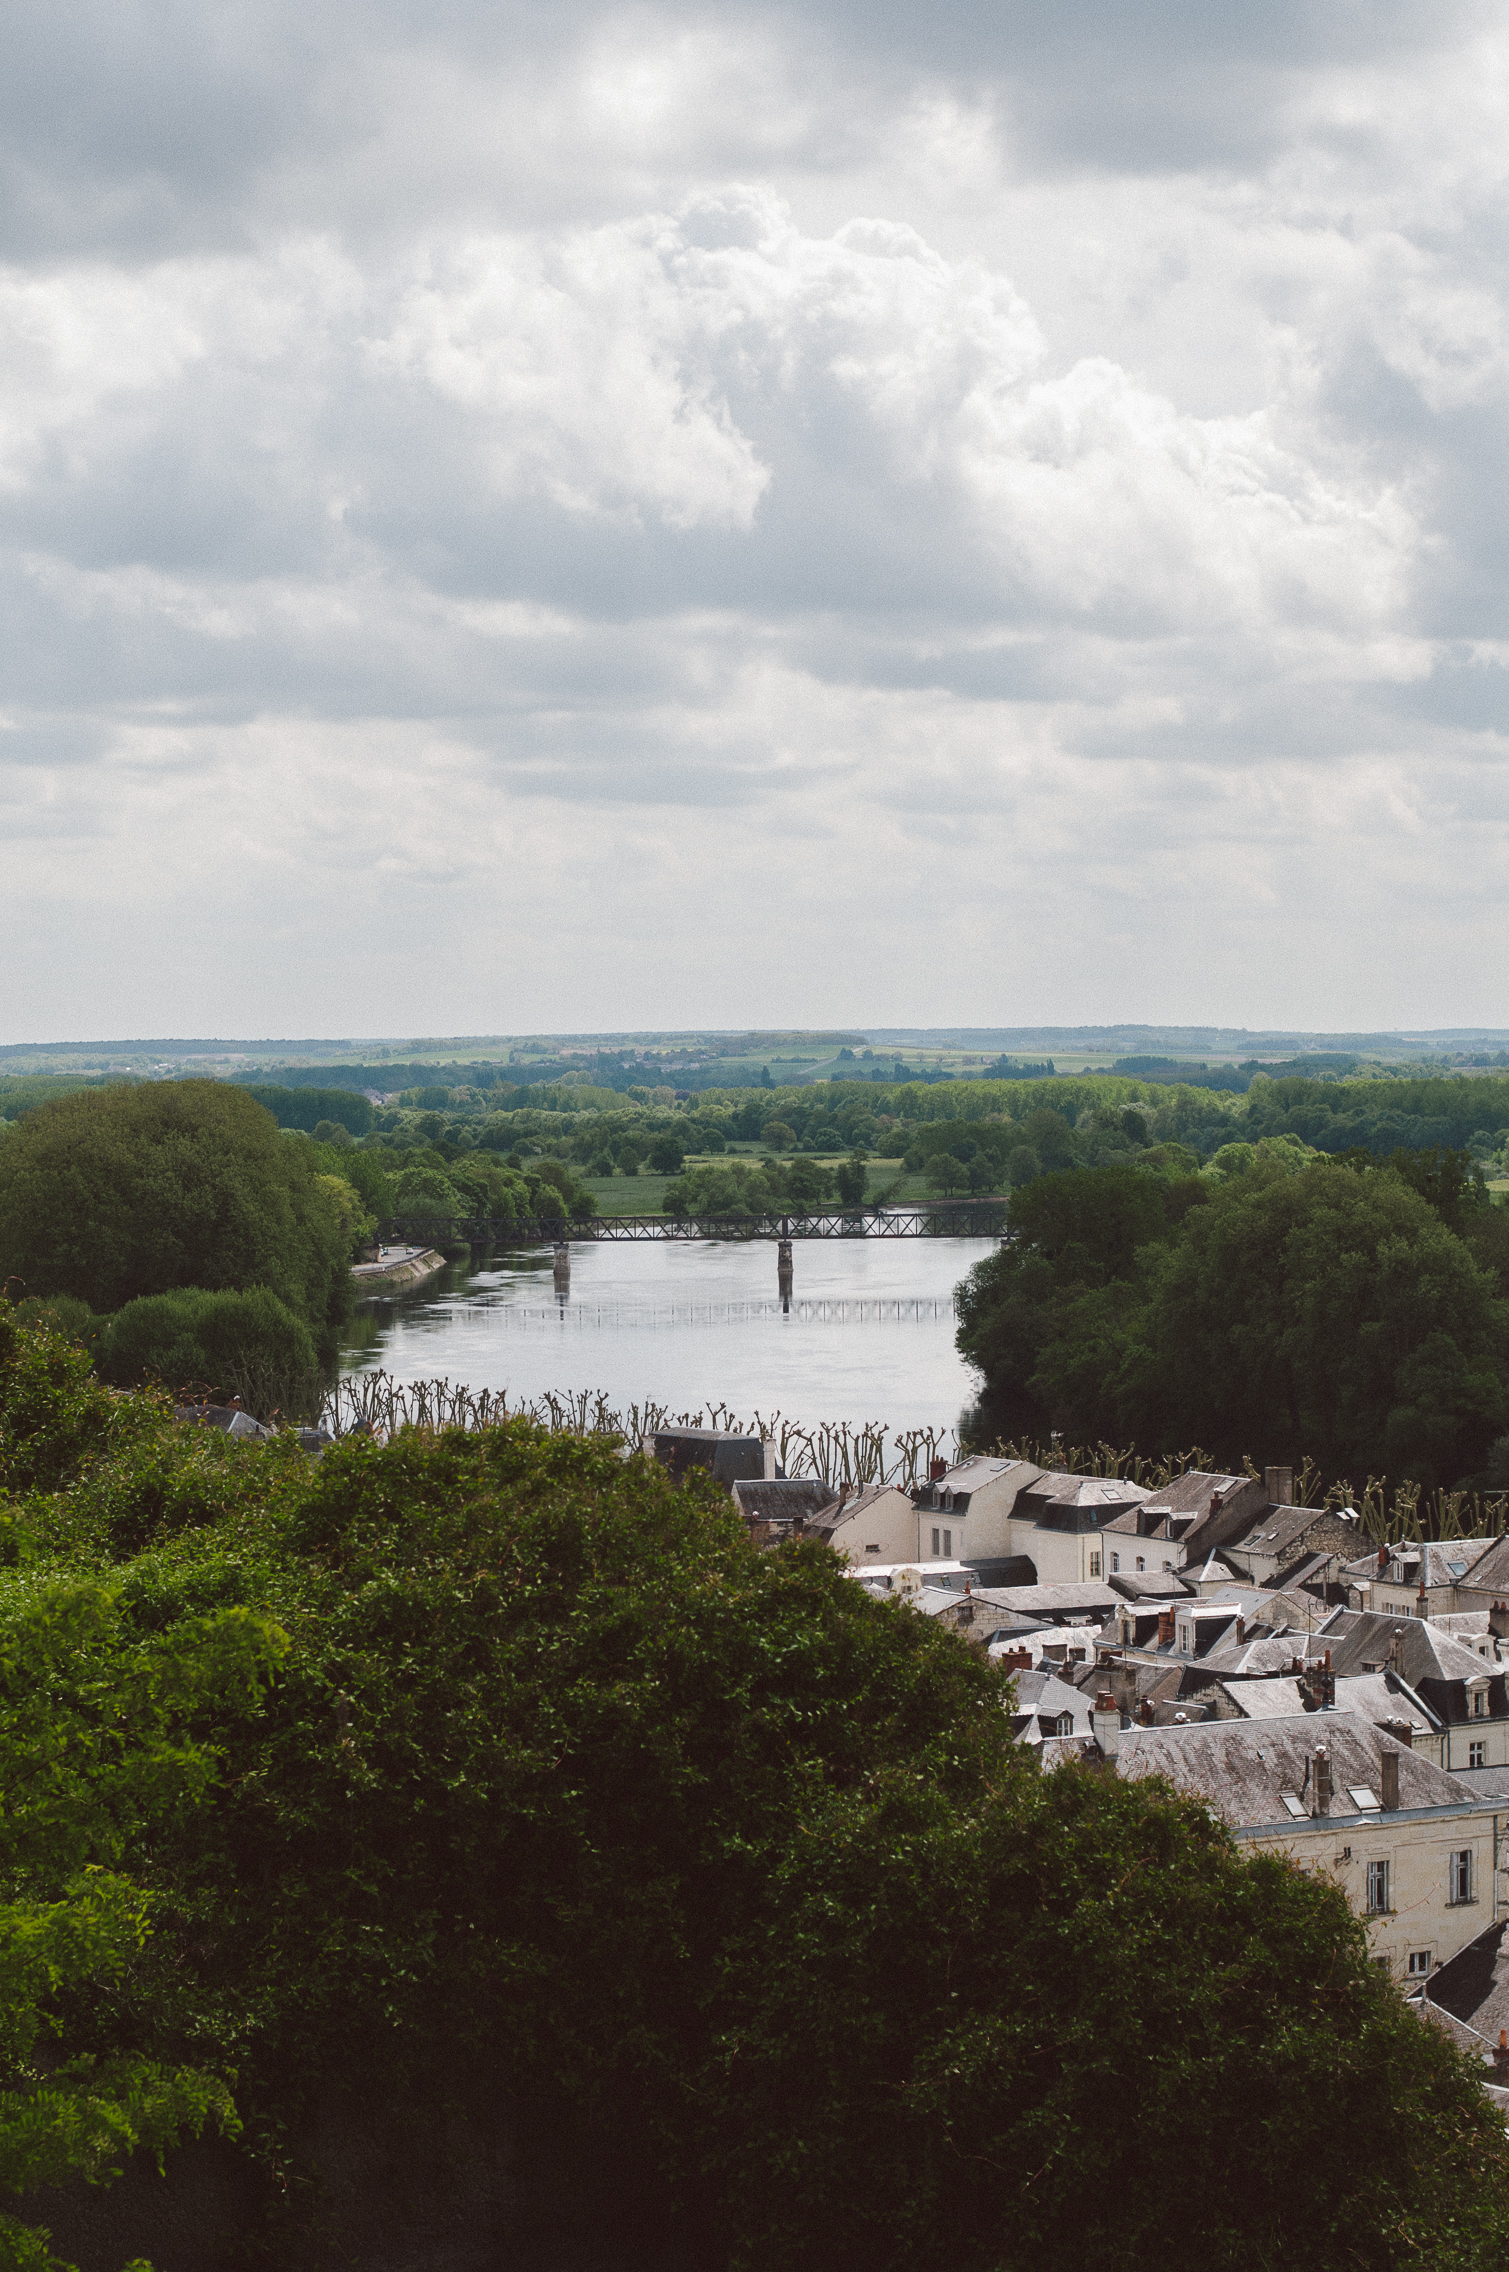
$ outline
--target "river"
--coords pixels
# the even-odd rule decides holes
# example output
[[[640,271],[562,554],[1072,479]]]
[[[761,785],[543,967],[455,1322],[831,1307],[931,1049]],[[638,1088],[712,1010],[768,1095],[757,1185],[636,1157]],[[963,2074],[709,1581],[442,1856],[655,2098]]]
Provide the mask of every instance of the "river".
[[[383,1368],[400,1381],[441,1377],[528,1401],[545,1392],[603,1391],[615,1407],[652,1399],[677,1412],[723,1401],[741,1415],[780,1412],[808,1427],[827,1422],[952,1429],[975,1395],[975,1381],[954,1348],[953,1288],[971,1264],[996,1246],[990,1238],[796,1241],[794,1295],[786,1312],[777,1297],[775,1248],[771,1242],[582,1243],[572,1246],[570,1298],[555,1299],[550,1248],[488,1257],[482,1267],[458,1263],[407,1294],[362,1299],[342,1357],[343,1374]]]

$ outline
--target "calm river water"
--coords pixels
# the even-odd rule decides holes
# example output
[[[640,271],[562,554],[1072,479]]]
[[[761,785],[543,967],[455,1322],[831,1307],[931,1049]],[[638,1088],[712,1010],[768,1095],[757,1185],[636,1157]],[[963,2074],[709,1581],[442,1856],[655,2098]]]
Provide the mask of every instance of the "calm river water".
[[[794,1291],[789,1313],[780,1309],[773,1242],[602,1243],[573,1245],[570,1299],[555,1299],[549,1248],[490,1258],[482,1269],[459,1263],[406,1296],[362,1301],[341,1362],[346,1374],[383,1367],[402,1381],[440,1376],[529,1399],[545,1391],[603,1390],[615,1406],[652,1398],[677,1411],[723,1400],[741,1414],[778,1410],[801,1422],[953,1427],[975,1394],[973,1378],[954,1349],[953,1289],[971,1263],[994,1249],[991,1238],[796,1241]]]

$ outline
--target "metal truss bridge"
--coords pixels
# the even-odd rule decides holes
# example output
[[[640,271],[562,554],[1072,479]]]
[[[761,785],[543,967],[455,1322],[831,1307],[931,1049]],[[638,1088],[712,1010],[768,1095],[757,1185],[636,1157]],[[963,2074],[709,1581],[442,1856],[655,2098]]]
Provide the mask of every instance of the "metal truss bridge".
[[[602,1215],[582,1219],[542,1218],[528,1225],[485,1217],[459,1220],[407,1217],[385,1219],[379,1229],[384,1242],[442,1246],[461,1236],[477,1246],[518,1247],[542,1243],[565,1244],[644,1241],[664,1243],[712,1240],[778,1240],[1002,1236],[1006,1229],[1007,1199],[977,1197],[905,1207],[817,1210],[801,1213],[724,1216]]]

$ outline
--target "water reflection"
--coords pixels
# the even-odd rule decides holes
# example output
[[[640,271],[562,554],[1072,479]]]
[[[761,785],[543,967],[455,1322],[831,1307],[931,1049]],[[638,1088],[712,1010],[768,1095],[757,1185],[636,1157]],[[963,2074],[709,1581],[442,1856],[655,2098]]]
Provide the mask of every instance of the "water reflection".
[[[364,1299],[345,1343],[343,1373],[385,1367],[402,1380],[438,1375],[531,1398],[547,1391],[601,1390],[617,1405],[651,1397],[680,1410],[723,1399],[742,1412],[781,1410],[804,1421],[880,1422],[889,1428],[954,1424],[977,1391],[953,1344],[952,1290],[971,1263],[995,1247],[990,1239],[797,1241],[786,1258],[767,1241],[573,1244],[562,1259],[550,1247],[453,1265],[417,1289]]]

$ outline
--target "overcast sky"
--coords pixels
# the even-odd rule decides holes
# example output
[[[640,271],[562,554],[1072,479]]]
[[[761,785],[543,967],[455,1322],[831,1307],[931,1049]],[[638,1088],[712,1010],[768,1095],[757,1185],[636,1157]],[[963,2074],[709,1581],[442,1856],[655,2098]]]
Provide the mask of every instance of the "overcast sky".
[[[1506,1023],[1506,823],[1509,21],[1501,8],[1412,0],[1039,0],[614,7],[583,0],[12,0],[0,86],[0,807],[0,1038],[596,1029],[645,1025],[1173,1020],[1324,1027]]]

